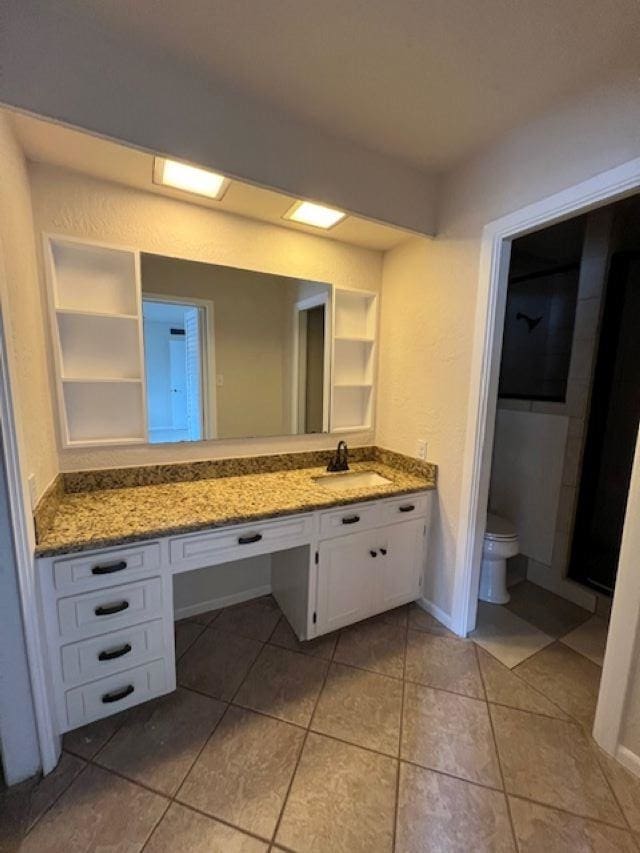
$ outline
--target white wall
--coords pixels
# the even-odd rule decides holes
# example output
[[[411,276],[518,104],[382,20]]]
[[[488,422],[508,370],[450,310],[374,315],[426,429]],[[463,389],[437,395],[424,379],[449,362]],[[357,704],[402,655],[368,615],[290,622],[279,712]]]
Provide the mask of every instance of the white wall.
[[[39,287],[29,183],[24,158],[4,115],[0,114],[0,251],[4,268],[4,286],[0,296],[4,319],[22,465],[24,477],[35,475],[37,496],[44,491],[57,473],[57,459],[47,367],[44,308]]]
[[[72,11],[62,15],[59,10],[66,4],[40,0],[4,3],[0,40],[3,73],[0,77],[0,101],[114,138],[135,146],[189,160],[297,196],[305,197],[424,233],[431,233],[435,223],[435,178],[385,156],[338,139],[277,113],[272,106],[248,97],[227,81],[198,76],[193,69],[180,65],[161,52],[144,51],[139,43],[126,44],[93,27]]]
[[[385,255],[383,274],[381,357],[377,442],[406,453],[415,453],[417,438],[427,438],[429,459],[439,465],[439,508],[435,515],[433,536],[426,573],[425,596],[450,615],[452,609],[456,542],[463,520],[460,516],[462,464],[465,437],[481,231],[488,222],[604,170],[640,155],[637,117],[640,112],[640,90],[634,78],[592,92],[565,105],[509,135],[445,177],[441,185],[438,237],[431,241],[415,239]]]
[[[68,171],[40,165],[31,165],[30,171],[36,232],[48,231],[126,246],[134,246],[142,251],[255,270],[306,280],[331,283],[335,286],[379,292],[381,286],[382,256],[380,252],[352,246],[143,192],[88,178]],[[280,438],[193,443],[170,446],[138,446],[65,450],[60,453],[61,470],[73,470],[300,450],[333,447],[338,437],[317,435]],[[375,436],[370,432],[349,434],[352,445],[370,443]]]

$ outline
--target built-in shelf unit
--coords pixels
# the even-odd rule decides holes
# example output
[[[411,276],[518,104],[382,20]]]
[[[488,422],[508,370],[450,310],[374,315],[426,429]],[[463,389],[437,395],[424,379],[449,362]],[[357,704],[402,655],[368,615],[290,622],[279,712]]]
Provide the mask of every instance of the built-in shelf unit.
[[[336,432],[356,431],[370,429],[372,425],[377,318],[376,313],[376,294],[368,292],[336,289],[334,293],[334,324],[331,429]]]
[[[136,251],[93,245],[65,237],[45,236],[45,251],[49,281],[49,299],[63,443],[64,447],[146,442],[145,392],[140,295],[139,255]]]

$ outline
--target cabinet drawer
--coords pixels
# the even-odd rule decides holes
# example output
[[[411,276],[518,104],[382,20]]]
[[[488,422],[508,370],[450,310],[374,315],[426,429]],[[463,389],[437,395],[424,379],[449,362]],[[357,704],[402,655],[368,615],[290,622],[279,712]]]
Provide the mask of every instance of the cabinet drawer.
[[[310,542],[312,533],[312,516],[303,516],[283,520],[229,528],[219,531],[175,537],[171,539],[169,548],[171,565],[205,566],[286,548]]]
[[[117,586],[80,595],[60,599],[57,603],[59,634],[63,637],[77,635],[91,636],[141,622],[160,615],[162,611],[162,586],[160,577]]]
[[[79,555],[54,562],[53,570],[54,587],[61,591],[72,589],[79,586],[95,588],[103,587],[115,582],[124,582],[142,572],[155,572],[160,564],[160,546],[157,542],[146,545],[103,551],[96,553]]]
[[[429,495],[421,494],[423,495],[410,495],[397,499],[384,501],[381,505],[381,516],[380,523],[385,524],[407,520],[408,521],[416,517],[426,515],[428,507]]]
[[[65,701],[67,719],[64,729],[69,730],[133,706],[168,691],[165,662],[162,658],[148,663],[117,674],[112,675],[67,691]]]
[[[64,646],[60,649],[63,682],[68,685],[97,679],[131,667],[162,654],[164,646],[163,637],[163,622],[159,619]]]
[[[343,506],[336,510],[327,511],[320,514],[320,537],[325,538],[347,534],[374,527],[379,523],[379,506],[376,502],[371,504],[358,504]]]

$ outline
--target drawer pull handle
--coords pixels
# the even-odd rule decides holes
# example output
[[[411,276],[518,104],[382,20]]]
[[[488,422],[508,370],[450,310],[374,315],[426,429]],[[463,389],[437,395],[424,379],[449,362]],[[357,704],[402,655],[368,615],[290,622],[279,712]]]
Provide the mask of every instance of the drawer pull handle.
[[[360,516],[358,515],[352,515],[354,516],[343,517],[342,520],[342,524],[347,525],[358,523],[360,520]]]
[[[238,544],[243,545],[248,544],[252,544],[258,542],[262,539],[262,534],[257,533],[252,535],[246,536],[242,536],[238,538]]]
[[[132,650],[131,644],[127,643],[118,648],[110,650],[105,650],[99,653],[98,660],[102,662],[116,659],[129,654]]]
[[[126,610],[129,606],[129,602],[123,599],[122,601],[108,605],[102,605],[95,608],[94,612],[96,616],[106,616],[115,614]]]
[[[135,689],[134,685],[130,684],[122,689],[114,692],[104,694],[101,699],[102,703],[107,704],[113,703],[121,700],[132,694]]]
[[[384,556],[386,556],[387,552],[387,549],[385,548],[380,548],[380,553]]]
[[[399,512],[404,513],[410,512],[415,510],[415,505],[411,504],[407,504],[399,507]]]
[[[127,562],[123,560],[112,563],[104,564],[93,566],[91,570],[93,575],[103,575],[121,571],[127,568]]]
[[[370,550],[370,555],[372,558],[376,558],[377,556],[377,551],[373,550]]]

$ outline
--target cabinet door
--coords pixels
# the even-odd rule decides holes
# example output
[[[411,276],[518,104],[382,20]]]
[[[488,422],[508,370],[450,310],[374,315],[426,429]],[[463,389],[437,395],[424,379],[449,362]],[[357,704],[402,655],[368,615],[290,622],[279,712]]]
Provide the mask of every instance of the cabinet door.
[[[317,634],[323,634],[355,622],[370,615],[376,608],[378,577],[377,565],[381,559],[379,553],[372,557],[372,544],[378,531],[367,531],[360,533],[343,536],[319,543],[317,615]]]
[[[378,577],[376,611],[381,612],[416,599],[420,594],[423,565],[425,519],[416,520],[393,525],[379,529],[375,548],[379,549],[379,556],[377,561]]]

